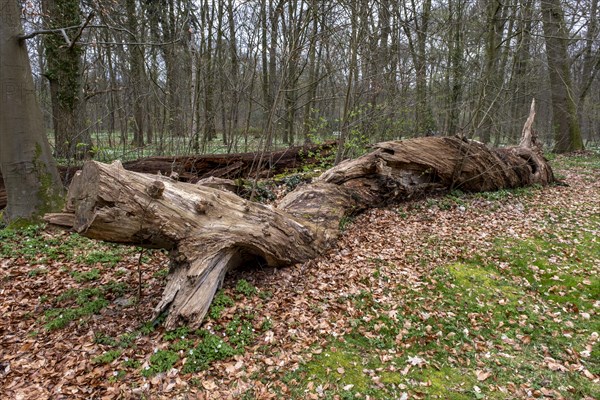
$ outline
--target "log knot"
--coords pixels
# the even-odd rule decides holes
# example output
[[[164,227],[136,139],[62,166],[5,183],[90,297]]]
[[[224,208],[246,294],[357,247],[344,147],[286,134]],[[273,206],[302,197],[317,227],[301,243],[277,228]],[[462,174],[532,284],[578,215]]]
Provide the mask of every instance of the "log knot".
[[[194,202],[194,207],[195,211],[199,214],[206,214],[207,210],[211,205],[212,207],[212,203],[206,200],[201,199]]]
[[[152,198],[154,199],[158,199],[162,197],[165,187],[164,183],[160,181],[154,181],[149,185],[148,185],[146,189],[146,193]]]

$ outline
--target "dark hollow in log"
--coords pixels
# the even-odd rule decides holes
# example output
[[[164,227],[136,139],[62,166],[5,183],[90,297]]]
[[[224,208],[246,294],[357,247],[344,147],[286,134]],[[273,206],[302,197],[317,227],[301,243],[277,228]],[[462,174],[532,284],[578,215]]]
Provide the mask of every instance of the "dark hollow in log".
[[[70,185],[65,213],[47,215],[46,220],[51,223],[71,227],[81,234],[95,239],[169,249],[172,262],[167,285],[160,303],[155,310],[156,315],[168,310],[165,325],[170,328],[180,324],[199,325],[228,269],[250,262],[259,262],[274,266],[282,266],[308,261],[333,244],[338,235],[340,221],[345,215],[423,194],[456,188],[465,191],[488,191],[536,184],[547,184],[553,181],[552,171],[538,148],[517,147],[491,150],[481,143],[455,137],[427,137],[402,141],[386,142],[374,146],[373,151],[357,159],[344,162],[324,173],[311,184],[301,186],[286,196],[276,209],[247,201],[229,192],[213,188],[174,181],[166,177],[148,175],[127,171],[118,162],[108,165],[92,162],[87,163]]]

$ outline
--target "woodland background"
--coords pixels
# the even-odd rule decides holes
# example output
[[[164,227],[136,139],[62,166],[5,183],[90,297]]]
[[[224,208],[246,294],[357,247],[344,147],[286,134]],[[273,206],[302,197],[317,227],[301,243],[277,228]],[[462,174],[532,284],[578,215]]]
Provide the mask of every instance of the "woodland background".
[[[516,142],[534,96],[538,105],[536,127],[543,142],[559,151],[577,150],[581,145],[556,146],[559,135],[573,136],[573,124],[587,145],[597,145],[600,140],[600,92],[597,74],[600,67],[598,13],[598,0],[573,1],[495,0],[464,1],[366,0],[327,1],[307,0],[144,0],[47,0],[26,2],[22,16],[32,63],[35,84],[58,161],[90,156],[103,161],[154,155],[268,150],[292,144],[338,138],[344,142],[344,157],[355,156],[369,142],[427,135],[464,135],[496,146]],[[559,121],[570,121],[567,134]]]

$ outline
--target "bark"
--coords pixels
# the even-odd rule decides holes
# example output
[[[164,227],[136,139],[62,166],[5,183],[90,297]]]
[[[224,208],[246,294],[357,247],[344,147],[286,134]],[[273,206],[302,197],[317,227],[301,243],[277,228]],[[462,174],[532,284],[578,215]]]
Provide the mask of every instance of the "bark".
[[[549,0],[541,2],[544,33],[545,37],[552,99],[553,124],[555,136],[555,143],[554,152],[563,153],[583,149],[584,147],[581,134],[571,77],[567,47],[568,35],[566,31],[562,8],[560,0]]]
[[[89,132],[83,128],[85,108],[82,84],[82,66],[81,57],[83,50],[75,43],[68,43],[60,33],[44,36],[44,43],[46,52],[47,64],[45,75],[49,82],[52,106],[52,115],[55,143],[55,157],[71,159],[75,157],[80,159],[89,157],[88,152],[91,148],[91,138]],[[79,0],[43,0],[42,4],[47,26],[51,28],[60,28],[81,24]]]
[[[228,192],[204,186],[175,182],[164,176],[153,176],[126,171],[118,161],[110,165],[88,162],[71,184],[64,213],[47,215],[46,220],[54,224],[71,227],[82,235],[97,239],[169,250],[172,262],[168,282],[161,301],[155,310],[157,316],[168,311],[165,325],[170,328],[179,324],[199,325],[227,271],[238,266],[259,263],[279,267],[312,259],[333,244],[337,238],[341,219],[350,214],[417,195],[457,188],[466,191],[486,191],[528,185],[534,183],[547,184],[553,180],[552,171],[537,148],[521,147],[491,150],[481,143],[454,137],[426,137],[411,140],[379,143],[371,153],[354,160],[344,162],[327,171],[312,184],[299,187],[284,198],[276,208],[250,202]]]
[[[7,198],[8,205],[3,214],[5,220],[14,221],[20,219],[31,220],[48,211],[61,209],[63,188],[51,152],[44,127],[42,113],[36,99],[27,49],[24,41],[19,41],[17,36],[21,34],[20,11],[17,7],[17,3],[11,0],[0,0],[0,157],[0,170],[4,176],[0,180],[7,187],[4,195],[0,194],[0,199]]]

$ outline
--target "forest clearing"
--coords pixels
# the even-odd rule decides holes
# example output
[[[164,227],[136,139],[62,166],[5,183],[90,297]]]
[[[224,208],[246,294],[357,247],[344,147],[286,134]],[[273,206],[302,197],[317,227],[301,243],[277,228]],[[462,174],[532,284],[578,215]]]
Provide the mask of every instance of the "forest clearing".
[[[35,227],[22,230],[2,230],[0,279],[2,392],[9,398],[208,398],[445,399],[501,399],[514,398],[595,399],[600,392],[599,338],[600,276],[600,155],[591,152],[554,157],[551,163],[559,180],[569,185],[538,186],[473,194],[456,191],[447,195],[411,201],[368,211],[339,225],[344,231],[336,246],[315,260],[285,268],[254,267],[231,272],[199,329],[182,326],[172,331],[149,321],[163,289],[168,266],[163,252],[94,242],[78,235]]]
[[[110,0],[0,0],[0,315],[0,391],[2,399],[538,399],[600,399],[600,0],[341,0]]]

